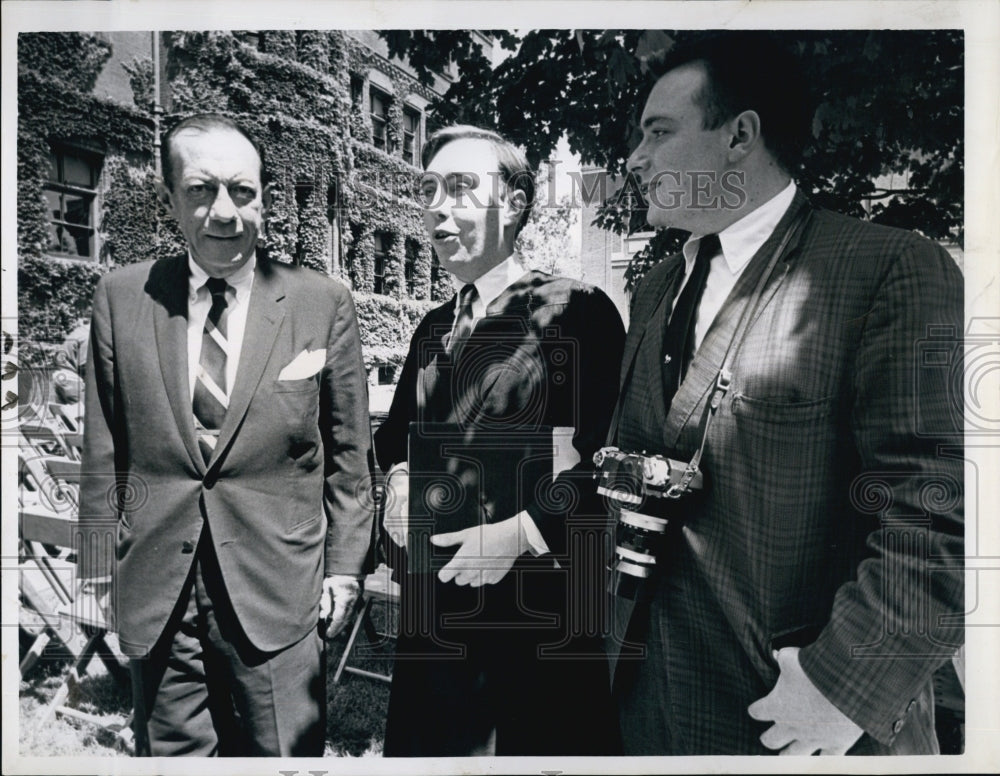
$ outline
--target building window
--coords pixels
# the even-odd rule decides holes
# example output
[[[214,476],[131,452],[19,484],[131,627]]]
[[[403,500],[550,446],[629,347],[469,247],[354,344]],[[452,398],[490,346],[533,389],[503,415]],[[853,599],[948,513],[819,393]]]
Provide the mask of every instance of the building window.
[[[47,252],[54,255],[92,260],[96,259],[95,230],[95,211],[96,191],[100,170],[101,157],[93,153],[68,147],[53,147],[49,153],[49,166],[48,179],[44,187],[49,219]]]
[[[373,129],[373,144],[378,148],[387,151],[387,130],[390,99],[389,95],[374,88],[370,88],[370,111]]]
[[[362,102],[364,79],[357,75],[350,75],[350,83],[351,103],[353,108],[359,108],[362,106]]]
[[[373,291],[377,294],[385,294],[385,272],[388,256],[387,252],[389,243],[389,234],[382,232],[375,232],[374,237],[373,283]]]
[[[404,106],[403,111],[403,159],[414,166],[418,165],[420,149],[419,141],[420,113],[415,109],[409,106]]]
[[[414,298],[415,294],[415,270],[418,251],[418,246],[413,242],[408,240],[405,245],[404,268],[404,276],[407,294],[410,298]]]
[[[379,365],[377,375],[378,385],[390,385],[393,383],[395,375],[396,367],[392,365]]]
[[[438,288],[440,277],[440,273],[441,269],[437,255],[433,253],[430,274],[430,298],[436,302],[438,299]]]
[[[247,31],[243,32],[237,32],[233,35],[244,44],[255,50],[260,50],[261,37],[259,33],[255,31]]]

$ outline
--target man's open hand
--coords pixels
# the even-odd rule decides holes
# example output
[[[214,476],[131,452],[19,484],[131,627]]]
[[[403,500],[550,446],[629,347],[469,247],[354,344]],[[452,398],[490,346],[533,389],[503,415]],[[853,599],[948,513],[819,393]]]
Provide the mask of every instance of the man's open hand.
[[[761,735],[760,740],[768,749],[780,749],[780,755],[811,755],[815,753],[837,755],[845,754],[862,735],[863,730],[845,715],[824,696],[803,671],[798,658],[799,647],[788,647],[774,653],[780,669],[779,679],[771,692],[748,707],[748,712],[752,718],[762,721],[774,721],[773,725]]]
[[[520,519],[516,516],[500,522],[480,525],[449,533],[436,534],[430,537],[430,543],[439,547],[458,546],[456,554],[438,573],[439,580],[446,583],[453,580],[456,584],[476,587],[500,582],[507,574],[520,554],[528,548],[528,542],[522,531]]]

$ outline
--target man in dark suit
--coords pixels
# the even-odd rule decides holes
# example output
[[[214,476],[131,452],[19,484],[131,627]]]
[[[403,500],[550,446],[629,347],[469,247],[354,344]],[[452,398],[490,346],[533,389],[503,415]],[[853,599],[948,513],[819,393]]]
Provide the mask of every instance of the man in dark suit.
[[[920,359],[921,341],[945,331],[944,350],[959,351],[963,324],[962,277],[942,248],[910,232],[874,225],[812,207],[790,178],[811,125],[800,67],[766,35],[730,32],[674,51],[649,95],[642,117],[642,140],[628,162],[648,195],[648,222],[692,231],[684,251],[652,269],[636,291],[621,372],[621,408],[612,441],[623,450],[654,452],[686,463],[703,444],[703,487],[666,507],[670,527],[653,576],[634,606],[620,606],[624,644],[615,671],[615,690],[626,754],[887,753],[935,753],[931,675],[961,644],[963,521],[962,404],[948,384],[960,372]],[[638,512],[662,510],[668,500],[648,497]]]
[[[157,755],[321,755],[326,733],[321,623],[330,636],[343,625],[355,602],[371,537],[372,517],[356,497],[369,480],[370,439],[365,378],[353,302],[342,285],[303,269],[271,263],[255,256],[257,240],[270,199],[261,150],[244,130],[224,116],[206,114],[185,119],[168,132],[163,141],[161,199],[178,222],[188,244],[188,255],[121,268],[103,278],[94,294],[80,512],[85,543],[80,552],[81,571],[98,589],[113,577],[111,624],[131,661],[137,753]]]
[[[513,245],[533,202],[534,180],[524,154],[496,134],[471,127],[451,127],[430,138],[423,151],[425,172],[421,184],[425,225],[442,266],[454,275],[460,293],[427,314],[415,331],[387,419],[374,435],[379,465],[389,473],[390,499],[406,499],[406,460],[414,490],[410,520],[427,517],[439,527],[448,510],[439,497],[452,485],[472,502],[472,525],[455,530],[435,529],[429,545],[451,555],[440,569],[420,565],[414,554],[414,531],[392,521],[407,518],[407,507],[398,501],[388,506],[386,527],[411,553],[401,559],[401,632],[397,644],[384,751],[389,756],[609,754],[617,750],[617,733],[610,701],[607,660],[600,640],[605,522],[592,479],[592,455],[605,438],[617,388],[614,373],[625,335],[619,315],[605,293],[582,283],[522,269]],[[525,440],[547,436],[555,454],[533,453]],[[441,428],[452,428],[452,434],[436,438]]]

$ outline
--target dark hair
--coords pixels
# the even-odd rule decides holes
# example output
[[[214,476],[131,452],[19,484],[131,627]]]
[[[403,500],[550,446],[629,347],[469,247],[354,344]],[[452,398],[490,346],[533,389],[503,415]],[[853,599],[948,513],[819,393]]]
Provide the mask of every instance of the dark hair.
[[[519,189],[525,193],[526,203],[515,229],[515,236],[520,232],[527,220],[534,202],[535,194],[535,172],[530,165],[524,152],[497,133],[489,130],[469,125],[453,125],[434,132],[427,140],[421,152],[421,164],[425,170],[433,158],[444,146],[456,140],[467,139],[483,140],[489,142],[495,151],[498,162],[498,170],[507,189]]]
[[[801,63],[774,33],[754,31],[716,31],[697,36],[681,43],[658,62],[651,63],[651,71],[658,79],[682,65],[699,64],[704,67],[707,77],[705,88],[694,99],[703,112],[705,129],[714,129],[745,110],[753,110],[759,115],[763,142],[779,164],[788,172],[794,172],[800,164],[803,150],[811,135],[813,104]]]
[[[263,149],[253,136],[241,125],[225,115],[212,113],[205,113],[191,116],[184,119],[172,127],[162,138],[160,153],[162,178],[168,189],[172,190],[173,186],[172,176],[173,172],[172,143],[176,135],[185,130],[192,130],[205,132],[215,129],[223,129],[233,131],[244,137],[254,148],[260,160],[260,175],[262,185],[266,185],[266,168]]]

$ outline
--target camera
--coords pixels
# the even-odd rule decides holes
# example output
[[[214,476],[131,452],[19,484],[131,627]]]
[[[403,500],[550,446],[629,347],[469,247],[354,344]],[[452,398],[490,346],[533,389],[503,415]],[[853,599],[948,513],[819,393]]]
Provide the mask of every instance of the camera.
[[[610,567],[609,591],[620,597],[634,599],[641,597],[650,588],[644,582],[653,577],[658,567],[658,557],[671,529],[676,529],[678,521],[669,516],[671,504],[684,495],[703,487],[703,475],[696,467],[659,455],[627,453],[615,447],[604,447],[594,454],[595,477],[598,481],[597,492],[608,499],[613,510],[617,513],[615,557]]]

